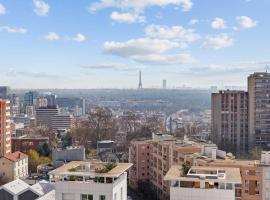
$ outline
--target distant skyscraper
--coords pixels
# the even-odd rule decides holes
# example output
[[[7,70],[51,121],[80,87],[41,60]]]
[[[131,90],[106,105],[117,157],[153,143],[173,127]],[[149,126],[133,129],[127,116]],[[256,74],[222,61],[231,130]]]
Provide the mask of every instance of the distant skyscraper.
[[[38,96],[38,92],[36,91],[30,91],[26,93],[25,92],[24,99],[24,107],[29,106],[33,106],[35,102],[35,100],[36,100]]]
[[[139,71],[139,82],[138,89],[142,89],[143,88],[142,83],[141,71]]]
[[[82,99],[82,115],[84,116],[86,113],[86,100],[84,99]]]
[[[264,72],[256,72],[248,77],[248,83],[249,105],[249,142],[254,146],[260,147],[266,150],[270,150],[270,73]]]
[[[162,83],[163,83],[163,89],[166,89],[167,87],[167,81],[164,79]]]
[[[231,91],[227,90],[225,91],[221,91],[218,93],[212,93],[212,122],[212,126],[211,130],[213,142],[217,144],[220,149],[228,151],[238,155],[244,154],[248,152],[248,93],[244,91]]]
[[[0,99],[7,99],[8,97],[9,89],[10,91],[9,87],[5,86],[0,86]]]
[[[56,106],[57,105],[56,100],[57,96],[56,98],[56,95],[52,94],[48,94],[47,96],[46,94],[47,104],[49,106]]]
[[[10,102],[7,100],[0,99],[0,157],[1,157],[7,154],[12,153],[11,148],[12,150],[11,141],[11,135],[12,133],[10,119]]]

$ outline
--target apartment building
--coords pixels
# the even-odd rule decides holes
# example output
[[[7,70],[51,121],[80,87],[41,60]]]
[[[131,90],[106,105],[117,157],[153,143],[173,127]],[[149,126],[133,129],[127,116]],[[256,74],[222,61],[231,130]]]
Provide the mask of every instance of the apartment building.
[[[212,200],[241,200],[241,177],[239,168],[213,167],[191,167],[187,174],[183,174],[182,169],[177,165],[175,165],[170,168],[164,179],[165,180],[170,182],[170,200],[199,200],[203,199]]]
[[[211,103],[212,111],[212,122],[211,124],[212,140],[222,150],[234,153],[235,155],[239,155],[244,154],[248,152],[248,93],[244,91],[237,91],[225,90],[218,93],[212,93],[212,99]]]
[[[249,135],[250,141],[249,139],[250,144],[260,147],[266,150],[270,150],[270,73],[264,72],[255,72],[248,77],[248,82],[249,112]]]
[[[21,178],[27,177],[28,175],[28,156],[25,154],[18,151],[17,152],[11,153],[4,156],[0,158],[0,176],[3,182],[8,182]]]
[[[112,168],[108,168],[108,163],[99,162],[95,161],[73,161],[50,172],[49,173],[51,181],[55,182],[55,200],[127,200],[127,171],[133,164],[127,163],[118,163]]]
[[[12,134],[10,118],[10,102],[7,100],[0,99],[0,157],[10,153],[12,152],[11,149],[12,149],[11,142],[11,134]]]
[[[198,153],[202,151],[202,145],[188,140],[178,141],[170,135],[153,134],[153,139],[145,141],[132,141],[129,150],[129,162],[134,164],[130,170],[129,185],[135,189],[141,190],[147,188],[151,189],[154,194],[160,199],[169,199],[169,183],[163,179],[170,168],[173,164],[181,164],[188,161],[188,155],[198,152]]]

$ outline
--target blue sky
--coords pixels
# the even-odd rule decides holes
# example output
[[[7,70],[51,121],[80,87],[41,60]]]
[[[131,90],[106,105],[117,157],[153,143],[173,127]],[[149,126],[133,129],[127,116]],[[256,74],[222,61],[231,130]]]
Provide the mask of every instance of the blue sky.
[[[270,6],[270,0],[78,0],[74,1],[60,0],[0,0],[0,67],[1,85],[9,85],[14,88],[136,88],[138,83],[138,71],[142,70],[144,87],[161,87],[163,79],[167,79],[168,87],[186,86],[207,88],[212,85],[222,86],[229,85],[246,86],[246,76],[255,71],[263,71],[270,62],[269,54],[270,14],[268,10]]]

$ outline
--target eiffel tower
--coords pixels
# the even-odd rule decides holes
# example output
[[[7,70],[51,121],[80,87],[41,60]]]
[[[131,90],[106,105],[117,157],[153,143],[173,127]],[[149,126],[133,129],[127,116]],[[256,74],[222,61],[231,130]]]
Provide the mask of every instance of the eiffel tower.
[[[139,71],[139,82],[138,89],[142,89],[142,84],[141,71]]]

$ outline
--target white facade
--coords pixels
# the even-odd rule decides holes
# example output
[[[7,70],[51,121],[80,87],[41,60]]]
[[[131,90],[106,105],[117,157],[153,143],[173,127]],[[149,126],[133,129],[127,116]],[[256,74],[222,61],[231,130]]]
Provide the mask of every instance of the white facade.
[[[229,190],[213,189],[209,190],[207,189],[187,188],[175,187],[171,187],[170,190],[170,200],[234,200],[235,198],[235,191],[233,190]]]
[[[125,171],[115,182],[111,183],[97,183],[93,181],[86,182],[70,181],[59,181],[55,183],[55,188],[56,192],[55,199],[58,200],[82,200],[82,195],[86,194],[87,195],[91,195],[93,196],[93,200],[127,200],[127,174]],[[104,196],[105,198],[101,197]]]

